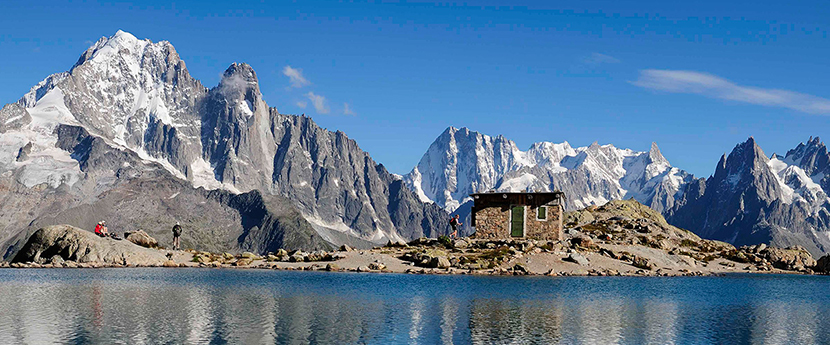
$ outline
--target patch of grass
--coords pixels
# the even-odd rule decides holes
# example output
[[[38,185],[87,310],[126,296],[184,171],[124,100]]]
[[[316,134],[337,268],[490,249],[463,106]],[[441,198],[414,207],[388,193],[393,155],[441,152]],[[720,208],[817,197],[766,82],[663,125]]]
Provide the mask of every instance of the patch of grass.
[[[506,245],[498,248],[487,251],[482,252],[479,256],[479,258],[490,261],[500,259],[509,255],[509,249]]]
[[[685,247],[697,247],[698,245],[699,244],[695,241],[687,239],[683,239],[680,244],[680,246]]]

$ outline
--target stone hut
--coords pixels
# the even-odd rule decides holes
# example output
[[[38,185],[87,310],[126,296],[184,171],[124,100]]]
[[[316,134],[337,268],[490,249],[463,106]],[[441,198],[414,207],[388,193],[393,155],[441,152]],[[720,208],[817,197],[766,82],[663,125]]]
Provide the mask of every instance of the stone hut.
[[[474,238],[501,239],[522,238],[546,240],[558,240],[562,238],[563,225],[562,227],[564,193],[557,191],[553,192],[492,192],[470,194],[474,201],[471,213],[471,224],[475,229]]]

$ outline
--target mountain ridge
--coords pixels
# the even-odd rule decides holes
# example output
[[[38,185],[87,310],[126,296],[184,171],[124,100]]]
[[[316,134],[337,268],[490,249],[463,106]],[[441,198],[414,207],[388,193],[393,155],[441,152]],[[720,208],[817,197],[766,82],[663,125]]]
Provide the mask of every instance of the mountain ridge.
[[[830,251],[830,200],[827,196],[830,185],[830,154],[817,136],[782,155],[766,156],[753,137],[734,147],[731,153],[722,156],[712,175],[707,178],[698,178],[670,165],[654,142],[648,151],[633,151],[595,142],[588,146],[574,148],[566,141],[559,144],[544,142],[531,144],[527,151],[522,151],[511,141],[503,136],[488,136],[465,128],[448,127],[431,145],[420,161],[404,179],[409,187],[423,200],[434,202],[448,211],[468,219],[472,202],[468,195],[474,192],[495,191],[546,191],[556,189],[566,192],[566,208],[573,210],[593,204],[601,205],[610,200],[632,198],[660,212],[673,224],[693,231],[702,237],[720,240],[737,245],[766,243],[782,247],[801,245],[817,256]],[[464,233],[472,232],[472,228],[465,228]]]
[[[281,114],[262,99],[256,74],[251,66],[243,63],[231,63],[217,86],[208,89],[190,75],[172,44],[166,41],[140,40],[120,29],[115,35],[99,40],[83,53],[69,71],[51,75],[35,86],[18,101],[4,106],[0,113],[0,170],[10,188],[20,192],[14,183],[22,183],[25,188],[42,188],[47,192],[63,188],[74,202],[92,202],[86,196],[99,196],[130,177],[123,175],[116,163],[166,171],[173,178],[185,181],[192,187],[241,194],[259,190],[263,195],[278,196],[292,205],[316,234],[334,245],[340,242],[381,243],[449,232],[445,213],[435,206],[422,203],[407,189],[401,189],[396,179],[342,132],[331,132],[321,128],[308,117]],[[136,156],[121,162],[82,159],[89,147],[59,147],[59,131],[66,126],[82,127],[102,151],[129,152]],[[5,227],[7,233],[17,233],[27,228],[19,220]],[[97,170],[105,171],[101,176],[91,173]],[[7,198],[21,197],[10,193]]]

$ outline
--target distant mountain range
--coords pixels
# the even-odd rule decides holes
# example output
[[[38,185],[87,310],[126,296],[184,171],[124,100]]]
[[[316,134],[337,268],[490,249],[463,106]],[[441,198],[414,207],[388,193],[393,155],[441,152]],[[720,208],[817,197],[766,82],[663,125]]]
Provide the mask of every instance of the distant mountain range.
[[[501,136],[493,137],[463,128],[450,127],[433,142],[416,167],[403,177],[407,186],[425,202],[432,202],[448,211],[468,219],[471,205],[470,193],[488,191],[545,191],[560,190],[566,193],[566,209],[573,210],[594,204],[599,205],[613,199],[634,199],[664,214],[673,225],[691,230],[704,238],[717,239],[738,245],[768,243],[778,246],[801,245],[816,255],[830,251],[830,155],[818,138],[812,138],[805,144],[800,144],[784,156],[774,155],[769,159],[752,138],[736,147],[728,157],[724,156],[716,168],[715,174],[707,179],[697,179],[689,173],[671,166],[654,143],[646,153],[595,143],[587,147],[572,148],[568,142],[558,143],[543,142],[532,144],[527,151],[520,151],[514,142]]]
[[[648,152],[641,152],[595,143],[587,147],[572,148],[568,142],[558,143],[543,142],[534,144],[526,151],[519,150],[514,142],[501,136],[493,137],[463,128],[459,129],[450,127],[433,142],[416,167],[404,177],[404,181],[423,201],[435,203],[450,212],[457,213],[468,220],[465,224],[469,224],[469,212],[472,202],[469,195],[474,192],[495,191],[546,191],[559,190],[566,193],[565,210],[575,210],[591,205],[601,205],[611,200],[632,198],[661,212],[674,207],[676,199],[681,198],[686,185],[693,181],[693,176],[682,170],[672,167],[654,143]],[[466,227],[467,234],[473,230]]]
[[[687,185],[682,198],[670,209],[663,213],[673,225],[689,229],[706,238],[716,239],[739,245],[769,243],[781,247],[801,244],[814,255],[830,252],[830,200],[827,195],[830,190],[830,157],[825,146],[818,138],[811,138],[806,144],[802,143],[782,156],[774,154],[768,158],[752,137],[737,145],[729,155],[721,157],[714,174],[706,179],[698,179]]]
[[[568,211],[613,200],[633,198],[665,215],[672,224],[691,230],[702,236],[739,245],[765,242],[780,246],[802,245],[816,255],[830,251],[830,155],[817,137],[781,155],[767,157],[751,137],[722,158],[711,178],[699,179],[669,164],[655,144],[645,153],[596,143],[575,149],[568,143],[537,142],[524,152],[503,136],[492,137],[463,128],[448,128],[432,143],[416,167],[402,178],[389,172],[343,133],[324,130],[308,117],[282,114],[263,101],[256,74],[249,65],[234,63],[224,73],[218,86],[208,89],[190,75],[171,43],[164,41],[154,43],[121,31],[92,45],[67,72],[50,75],[18,100],[0,109],[0,256],[8,258],[36,228],[61,222],[89,229],[99,220],[106,220],[115,232],[142,229],[166,243],[172,237],[169,229],[177,220],[185,226],[184,245],[214,251],[246,250],[264,252],[282,248],[323,249],[342,244],[361,247],[448,233],[448,212],[457,213],[468,219],[472,193],[488,191],[565,191]]]
[[[320,249],[344,243],[364,247],[393,240],[403,240],[449,232],[445,212],[434,204],[421,202],[400,180],[375,161],[344,133],[326,131],[305,116],[283,115],[263,101],[255,72],[249,65],[233,63],[224,73],[218,86],[208,89],[190,75],[173,46],[165,41],[154,43],[119,30],[113,37],[102,38],[86,51],[69,71],[51,75],[35,86],[18,101],[0,109],[0,252],[5,258],[17,249],[33,230],[43,225],[66,223],[89,229],[104,218],[116,232],[140,228],[163,240],[170,237],[169,227],[180,220],[186,229],[182,244],[214,250],[272,250],[278,247]]]

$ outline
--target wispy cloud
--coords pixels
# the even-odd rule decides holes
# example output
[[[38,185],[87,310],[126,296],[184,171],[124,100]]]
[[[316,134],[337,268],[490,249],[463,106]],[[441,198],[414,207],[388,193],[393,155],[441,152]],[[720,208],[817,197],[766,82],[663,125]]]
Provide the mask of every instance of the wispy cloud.
[[[354,111],[351,109],[349,104],[348,103],[344,103],[343,114],[346,115],[356,115]]]
[[[307,107],[307,102],[305,101],[297,101],[296,104],[299,108],[304,109]]]
[[[592,53],[590,56],[586,57],[583,61],[588,64],[594,65],[603,64],[607,64],[620,63],[621,60],[609,55],[598,53]]]
[[[288,65],[283,68],[283,74],[290,78],[291,87],[297,88],[301,88],[307,86],[311,84],[302,74],[302,69],[295,69]]]
[[[630,83],[640,87],[667,92],[699,94],[708,97],[766,106],[782,107],[810,114],[830,115],[830,99],[823,98],[811,95],[786,90],[761,88],[739,85],[728,80],[711,74],[693,71],[673,70],[661,70],[649,69],[640,71],[639,79]]]
[[[324,96],[315,94],[313,92],[309,92],[305,95],[311,102],[317,113],[324,114],[328,114],[330,110],[325,104],[326,100]]]

